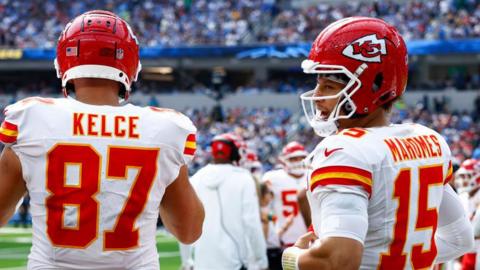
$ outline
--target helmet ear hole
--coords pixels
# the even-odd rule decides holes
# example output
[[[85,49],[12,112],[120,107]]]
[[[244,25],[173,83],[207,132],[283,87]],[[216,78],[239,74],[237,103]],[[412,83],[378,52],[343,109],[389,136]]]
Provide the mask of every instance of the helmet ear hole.
[[[70,81],[66,83],[65,89],[67,94],[74,92],[74,86],[73,82]]]
[[[350,102],[346,102],[343,106],[343,107],[347,114],[351,112],[353,109],[352,104],[351,106]]]
[[[126,100],[127,94],[127,93],[126,89],[124,85],[120,83],[120,86],[119,97]]]
[[[378,73],[375,77],[372,87],[372,91],[375,93],[376,92],[382,87],[383,80],[384,78],[383,79],[383,75],[382,73]]]
[[[382,104],[388,101],[392,96],[392,92],[388,92],[384,93],[384,94],[380,96],[378,100],[380,104]]]

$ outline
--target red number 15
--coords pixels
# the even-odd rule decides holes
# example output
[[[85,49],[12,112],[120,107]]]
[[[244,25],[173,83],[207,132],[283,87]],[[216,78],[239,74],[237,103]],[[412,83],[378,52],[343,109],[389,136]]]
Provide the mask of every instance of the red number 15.
[[[434,235],[437,228],[438,214],[438,208],[428,208],[428,194],[430,186],[443,185],[443,170],[442,165],[437,165],[426,167],[420,167],[418,180],[419,186],[418,198],[412,201],[419,203],[417,206],[418,212],[414,214],[409,213],[412,180],[410,168],[401,170],[395,181],[393,198],[398,201],[398,206],[396,214],[396,221],[393,232],[393,237],[388,253],[381,254],[380,263],[378,269],[385,269],[392,270],[405,268],[407,255],[405,251],[410,253],[411,259],[411,265],[413,269],[421,269],[431,267],[437,254],[437,249],[434,239]],[[424,243],[414,243],[409,247],[405,248],[407,238],[409,218],[416,216],[415,230],[431,230],[430,246],[430,250],[424,250]]]

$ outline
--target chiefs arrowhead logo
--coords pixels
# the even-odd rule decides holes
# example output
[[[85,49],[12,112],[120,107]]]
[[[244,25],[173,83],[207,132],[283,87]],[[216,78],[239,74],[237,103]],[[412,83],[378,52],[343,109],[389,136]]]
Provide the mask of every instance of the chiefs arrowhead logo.
[[[351,43],[343,50],[342,54],[348,57],[358,60],[366,62],[376,62],[381,63],[381,56],[387,54],[386,50],[386,46],[385,39],[378,39],[375,34],[370,34],[372,35],[365,36],[356,40]]]

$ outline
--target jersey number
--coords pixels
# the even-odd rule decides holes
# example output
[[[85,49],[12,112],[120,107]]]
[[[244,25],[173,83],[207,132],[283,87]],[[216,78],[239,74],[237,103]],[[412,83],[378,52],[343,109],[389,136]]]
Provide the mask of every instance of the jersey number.
[[[284,208],[282,212],[284,217],[288,217],[292,214],[297,217],[299,210],[299,208],[297,200],[297,191],[295,190],[285,190],[287,191],[282,191],[281,195]],[[291,211],[284,209],[286,208],[290,208],[292,210]]]
[[[419,187],[418,204],[418,213],[415,225],[415,231],[420,230],[431,230],[430,250],[423,250],[423,243],[415,244],[411,247],[410,253],[411,257],[411,264],[413,269],[421,269],[431,267],[437,254],[437,249],[434,239],[434,235],[437,228],[438,216],[438,209],[428,207],[428,198],[429,186],[443,185],[443,168],[440,164],[435,166],[423,167],[419,167]],[[407,235],[409,219],[409,213],[411,189],[411,168],[401,170],[396,179],[394,185],[394,197],[398,202],[398,206],[396,214],[396,222],[394,227],[393,238],[389,248],[389,252],[381,254],[379,269],[404,269],[406,264],[406,259],[407,255],[404,251]]]
[[[51,149],[47,155],[47,165],[46,186],[51,195],[46,200],[47,218],[47,234],[53,245],[57,246],[75,248],[85,248],[98,238],[99,208],[99,203],[95,198],[100,189],[101,180],[101,165],[102,159],[99,153],[90,145],[64,144],[58,144]],[[138,229],[134,228],[134,223],[144,208],[157,171],[157,165],[158,149],[115,147],[108,147],[106,177],[113,180],[126,181],[128,168],[135,168],[139,171],[131,186],[129,194],[118,217],[112,230],[104,231],[104,250],[119,250],[137,247],[139,236]],[[67,207],[73,207],[77,209],[77,223],[71,226],[64,226],[64,215]],[[78,166],[79,170],[79,178],[76,184],[68,184],[66,177],[68,164]]]

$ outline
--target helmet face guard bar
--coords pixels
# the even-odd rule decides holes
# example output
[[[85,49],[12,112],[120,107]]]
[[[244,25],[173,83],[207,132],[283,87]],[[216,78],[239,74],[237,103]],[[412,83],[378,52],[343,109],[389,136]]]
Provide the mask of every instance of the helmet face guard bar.
[[[328,136],[338,131],[337,124],[338,119],[348,119],[354,115],[357,107],[352,97],[361,87],[362,83],[358,78],[368,65],[362,63],[357,69],[355,73],[350,72],[346,67],[338,65],[323,65],[311,60],[304,60],[302,63],[302,68],[305,74],[342,74],[348,77],[349,79],[348,83],[337,94],[328,96],[316,97],[315,94],[315,90],[311,90],[301,95],[302,105],[307,120],[319,136],[324,137]],[[316,101],[325,100],[330,99],[339,99],[333,111],[328,115],[322,115],[321,111],[317,109]],[[341,108],[348,105],[349,111],[347,115],[341,115]]]

